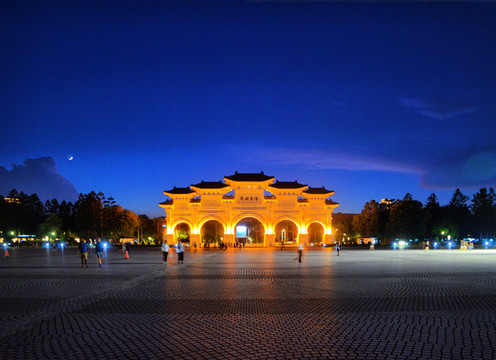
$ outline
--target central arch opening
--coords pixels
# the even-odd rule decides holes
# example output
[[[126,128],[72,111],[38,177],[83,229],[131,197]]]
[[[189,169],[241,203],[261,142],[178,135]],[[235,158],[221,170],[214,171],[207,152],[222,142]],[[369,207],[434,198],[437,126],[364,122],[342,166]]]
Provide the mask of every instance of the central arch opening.
[[[223,243],[224,235],[224,229],[222,225],[219,221],[215,220],[209,220],[202,225],[200,233],[201,235],[201,242],[209,244],[218,244]]]
[[[275,234],[276,238],[275,240],[276,244],[282,244],[280,245],[289,244],[296,244],[298,240],[298,228],[294,222],[287,220],[283,220],[278,223],[275,228]]]
[[[236,224],[235,229],[235,241],[248,245],[264,244],[264,233],[265,233],[263,224],[256,218],[249,217],[241,220]]]
[[[185,223],[181,223],[177,224],[174,230],[176,241],[177,242],[181,241],[182,242],[190,242],[190,238],[191,230],[189,225]]]
[[[324,228],[322,224],[316,222],[309,224],[308,231],[308,239],[310,243],[318,244],[323,243],[324,239]]]

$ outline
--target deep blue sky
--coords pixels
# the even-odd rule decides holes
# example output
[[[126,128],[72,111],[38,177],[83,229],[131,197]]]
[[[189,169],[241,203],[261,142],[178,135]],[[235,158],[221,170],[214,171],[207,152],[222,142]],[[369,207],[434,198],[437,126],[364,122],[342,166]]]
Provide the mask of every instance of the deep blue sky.
[[[477,189],[496,185],[496,5],[491,3],[421,2],[322,2],[206,1],[167,1],[14,1],[3,5],[0,14],[0,118],[3,137],[0,144],[0,190],[11,188],[61,197],[61,186],[69,197],[78,192],[101,191],[114,197],[119,204],[133,211],[154,216],[164,215],[158,203],[165,200],[163,190],[209,180],[218,180],[235,172],[264,172],[282,181],[289,180],[336,190],[332,200],[342,203],[337,212],[359,212],[368,199],[402,198],[407,191],[423,203],[432,191],[446,204],[457,187],[470,196]]]

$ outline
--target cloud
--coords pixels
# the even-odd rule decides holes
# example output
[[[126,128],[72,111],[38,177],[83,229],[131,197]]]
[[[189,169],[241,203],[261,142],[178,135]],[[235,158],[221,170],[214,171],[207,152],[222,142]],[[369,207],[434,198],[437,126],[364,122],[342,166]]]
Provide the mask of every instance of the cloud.
[[[475,112],[476,107],[452,103],[444,100],[426,100],[414,98],[399,98],[400,102],[406,106],[413,109],[420,114],[424,116],[436,119],[447,119],[455,117],[463,114]]]
[[[22,165],[14,165],[11,171],[0,165],[0,194],[5,196],[13,189],[29,194],[36,193],[42,201],[55,198],[59,200],[76,201],[78,194],[72,183],[61,175],[56,168],[56,164],[53,158],[49,157],[43,157],[35,159],[26,159]]]
[[[483,187],[496,186],[496,151],[480,151],[463,149],[460,153],[451,154],[451,158],[438,158],[430,156],[424,152],[414,151],[407,155],[400,152],[391,151],[387,154],[375,152],[370,148],[361,148],[350,151],[333,151],[291,148],[287,147],[263,147],[246,144],[237,150],[233,147],[229,148],[231,155],[248,163],[259,165],[265,163],[284,166],[299,166],[313,170],[380,171],[415,174],[419,177],[421,187],[432,189],[479,188]],[[472,155],[467,157],[462,155],[470,151]]]
[[[408,163],[397,162],[393,160],[370,156],[342,152],[319,150],[302,149],[275,147],[259,147],[251,150],[246,160],[253,161],[257,163],[264,162],[269,162],[273,164],[291,166],[296,165],[318,170],[333,169],[337,169],[355,171],[375,170],[380,171],[408,172],[418,172],[418,169]]]
[[[471,188],[478,188],[483,187],[496,186],[496,152],[478,152],[459,161],[453,161],[435,165],[426,169],[421,178],[421,183],[425,186],[431,188],[446,189],[450,189],[458,187]]]

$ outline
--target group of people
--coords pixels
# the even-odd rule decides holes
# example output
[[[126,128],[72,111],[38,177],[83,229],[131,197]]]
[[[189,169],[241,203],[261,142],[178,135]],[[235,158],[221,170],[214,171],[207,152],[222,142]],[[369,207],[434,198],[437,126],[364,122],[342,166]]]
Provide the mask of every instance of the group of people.
[[[297,258],[299,263],[303,262],[302,261],[302,258],[304,247],[303,243],[300,243],[298,246],[298,253]],[[338,240],[335,245],[336,253],[337,251],[337,256],[341,255],[340,254],[341,243]]]
[[[80,255],[81,263],[82,268],[88,268],[87,259],[88,261],[88,251],[89,245],[85,240],[81,240],[78,247],[78,251]],[[98,239],[95,245],[95,250],[99,266],[99,267],[103,267],[103,252],[104,246],[100,239]],[[178,264],[184,264],[184,254],[185,248],[183,243],[179,242],[175,248],[178,259]],[[166,240],[164,240],[161,247],[163,255],[163,262],[166,263],[169,256],[170,248],[171,247]],[[298,246],[298,254],[297,258],[299,263],[302,263],[302,258],[304,246],[301,242]],[[337,252],[337,256],[341,255],[340,254],[341,243],[338,240],[335,247]],[[127,252],[129,251],[129,243],[125,243],[123,246],[123,250]],[[241,245],[238,246],[241,248]]]
[[[81,263],[81,267],[84,268],[88,268],[87,259],[88,261],[88,251],[89,245],[85,240],[81,240],[78,246],[78,252],[80,256]],[[99,266],[99,267],[103,267],[103,252],[104,248],[103,244],[100,239],[98,239],[95,245],[95,250]]]
[[[176,252],[178,259],[178,263],[183,265],[184,261],[184,253],[185,249],[184,245],[180,242],[179,242],[176,247]],[[162,243],[163,262],[167,264],[167,259],[169,255],[170,247],[170,246],[166,240],[165,239]]]

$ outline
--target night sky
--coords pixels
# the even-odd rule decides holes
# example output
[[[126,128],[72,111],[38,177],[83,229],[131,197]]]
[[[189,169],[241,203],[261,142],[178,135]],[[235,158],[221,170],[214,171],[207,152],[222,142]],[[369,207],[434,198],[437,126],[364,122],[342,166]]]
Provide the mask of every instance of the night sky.
[[[75,200],[78,194],[95,190],[113,196],[118,204],[139,214],[165,215],[158,203],[165,200],[164,190],[205,181],[217,181],[236,172],[264,172],[281,181],[293,181],[334,190],[333,200],[342,204],[336,211],[359,212],[367,200],[403,197],[407,191],[423,203],[433,191],[445,205],[458,186],[468,196],[482,187],[496,186],[496,4],[483,2],[384,2],[176,1],[17,1],[4,2],[0,11],[0,115],[2,134],[0,145],[0,192],[4,195],[13,188],[48,198]]]

